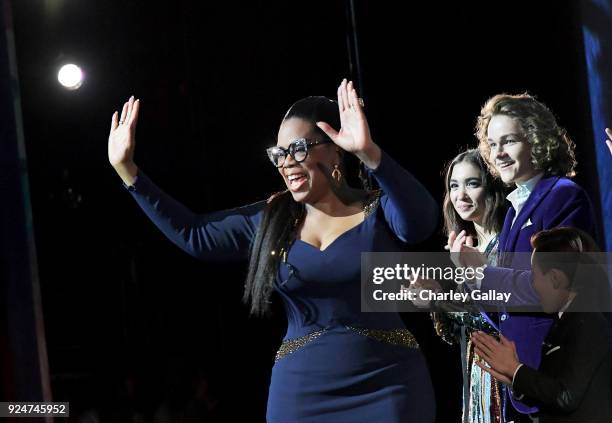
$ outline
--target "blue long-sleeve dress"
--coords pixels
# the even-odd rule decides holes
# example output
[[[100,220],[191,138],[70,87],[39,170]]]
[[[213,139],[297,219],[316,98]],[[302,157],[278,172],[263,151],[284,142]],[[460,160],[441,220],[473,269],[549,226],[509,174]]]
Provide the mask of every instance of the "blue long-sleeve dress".
[[[401,251],[407,243],[417,242],[429,236],[437,224],[437,205],[425,188],[409,173],[384,152],[378,169],[369,171],[381,187],[364,205],[364,221],[343,233],[322,251],[298,238],[290,245],[285,263],[281,263],[275,287],[283,301],[288,320],[287,332],[276,356],[269,389],[267,420],[274,423],[309,422],[412,422],[425,423],[434,421],[435,403],[428,369],[417,342],[396,313],[360,312],[360,266],[361,252],[382,251]],[[144,212],[169,239],[189,254],[203,260],[246,258],[260,222],[266,201],[226,211],[201,215],[193,213],[161,191],[140,171],[133,185],[127,187]]]

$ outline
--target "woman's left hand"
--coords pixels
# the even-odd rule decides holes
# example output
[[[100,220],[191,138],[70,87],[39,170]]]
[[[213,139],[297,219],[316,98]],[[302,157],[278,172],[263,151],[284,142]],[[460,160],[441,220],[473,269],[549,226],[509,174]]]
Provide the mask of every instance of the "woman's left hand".
[[[339,131],[332,127],[327,122],[317,122],[317,126],[323,130],[332,140],[334,143],[346,151],[355,154],[369,169],[375,169],[379,165],[381,157],[381,153],[380,149],[372,140],[367,120],[358,96],[351,80],[349,83],[345,78],[338,88],[338,104],[340,116],[341,127]]]

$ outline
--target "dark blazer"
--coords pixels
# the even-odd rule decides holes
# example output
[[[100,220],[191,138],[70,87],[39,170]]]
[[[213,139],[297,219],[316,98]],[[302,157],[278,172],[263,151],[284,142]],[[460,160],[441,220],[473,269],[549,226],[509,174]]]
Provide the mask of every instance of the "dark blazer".
[[[521,366],[515,376],[513,386],[514,395],[523,402],[538,406],[540,423],[554,422],[559,423],[612,423],[612,390],[610,377],[612,369],[612,332],[610,323],[602,313],[565,312],[559,320],[555,322],[543,345],[540,368],[536,370],[526,365]]]
[[[515,214],[514,207],[509,208],[499,239],[499,254],[497,267],[490,266],[485,269],[481,289],[485,291],[492,289],[503,292],[512,292],[510,305],[535,305],[539,310],[539,298],[533,287],[529,254],[532,250],[530,243],[531,236],[541,230],[564,226],[575,227],[583,230],[595,237],[594,215],[591,203],[585,191],[568,178],[556,176],[544,176],[537,184],[512,225]],[[501,332],[511,340],[515,342],[520,361],[534,368],[538,368],[542,343],[554,321],[554,316],[541,313],[511,313],[503,312],[499,315]],[[511,404],[521,413],[534,413],[538,409],[520,402],[514,396],[510,396]]]

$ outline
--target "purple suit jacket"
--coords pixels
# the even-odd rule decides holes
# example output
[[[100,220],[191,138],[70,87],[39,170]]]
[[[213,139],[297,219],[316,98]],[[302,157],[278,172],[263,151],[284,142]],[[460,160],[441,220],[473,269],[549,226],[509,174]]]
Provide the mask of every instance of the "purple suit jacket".
[[[499,239],[499,248],[498,267],[486,267],[481,286],[482,291],[491,289],[512,293],[510,304],[535,305],[539,304],[539,298],[533,286],[530,268],[530,259],[528,254],[506,254],[515,252],[528,253],[532,251],[530,240],[531,236],[539,231],[556,227],[568,226],[582,229],[595,238],[596,235],[592,205],[585,191],[569,179],[557,176],[545,176],[537,184],[512,225],[515,214],[514,207],[509,207]],[[503,335],[515,342],[520,361],[533,368],[538,368],[540,363],[542,344],[554,320],[554,316],[541,313],[500,313],[500,328]],[[537,408],[520,402],[510,395],[511,402],[520,413],[536,413]]]

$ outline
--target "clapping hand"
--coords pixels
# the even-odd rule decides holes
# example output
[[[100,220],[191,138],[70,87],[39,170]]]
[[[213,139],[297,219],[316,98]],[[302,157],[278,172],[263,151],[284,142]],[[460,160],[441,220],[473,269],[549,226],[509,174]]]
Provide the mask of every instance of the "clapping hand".
[[[516,370],[520,363],[516,349],[515,343],[500,335],[500,341],[497,341],[494,337],[479,331],[472,334],[471,339],[475,346],[475,353],[477,354],[488,363],[490,367],[488,367],[480,361],[476,361],[476,364],[499,381],[506,384],[512,384],[512,379]]]
[[[457,234],[453,231],[450,232],[445,249],[451,251],[451,261],[458,267],[480,267],[486,265],[486,259],[482,253],[476,248],[474,246],[472,237],[467,235],[466,231],[464,230]]]

